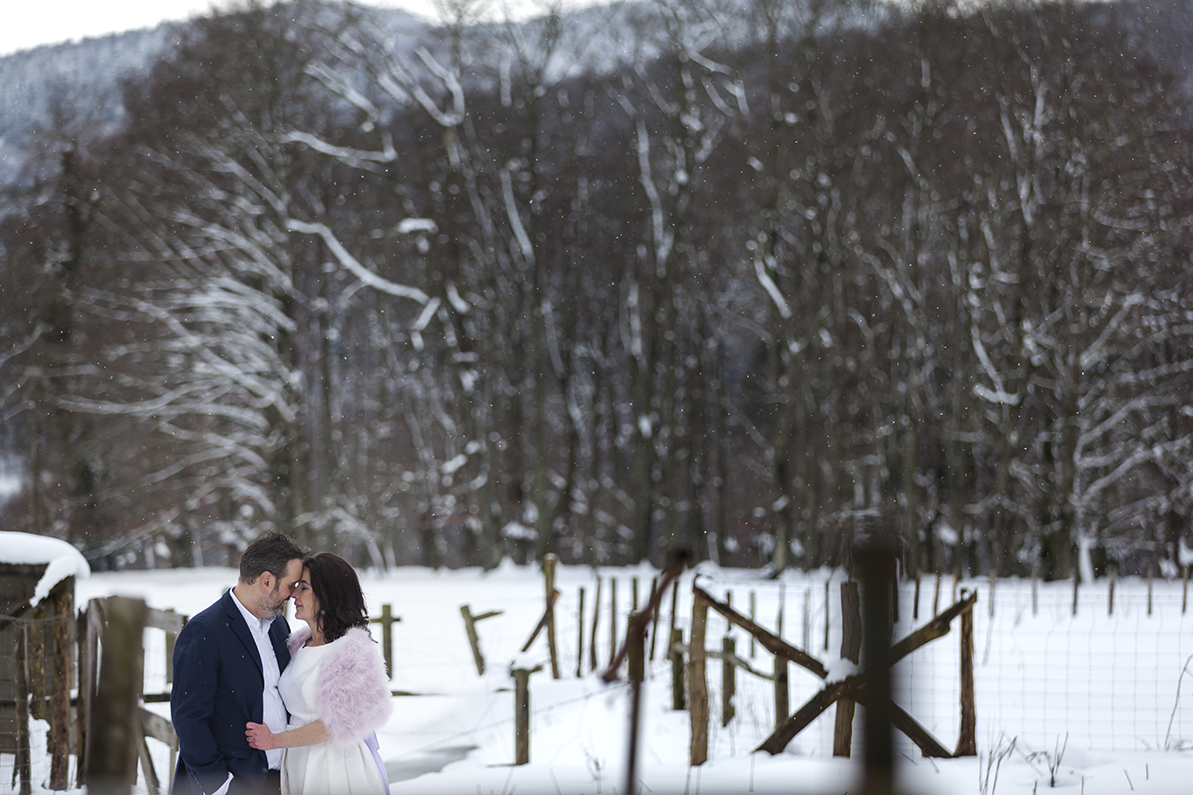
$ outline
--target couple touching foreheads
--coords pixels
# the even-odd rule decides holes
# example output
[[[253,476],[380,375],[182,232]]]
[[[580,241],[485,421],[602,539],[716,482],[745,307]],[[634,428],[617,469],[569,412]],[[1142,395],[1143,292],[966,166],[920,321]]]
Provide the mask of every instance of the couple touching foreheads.
[[[174,795],[236,795],[240,793],[272,793],[276,795],[351,795],[388,793],[388,777],[377,749],[376,730],[385,724],[391,712],[389,681],[379,647],[370,637],[363,594],[355,570],[343,559],[327,551],[310,556],[286,535],[272,532],[251,543],[241,557],[238,583],[215,603],[191,619],[179,634],[173,656],[174,675],[170,715],[179,740],[179,757],[173,788]],[[294,598],[296,617],[308,625],[292,633],[283,615],[289,598]]]

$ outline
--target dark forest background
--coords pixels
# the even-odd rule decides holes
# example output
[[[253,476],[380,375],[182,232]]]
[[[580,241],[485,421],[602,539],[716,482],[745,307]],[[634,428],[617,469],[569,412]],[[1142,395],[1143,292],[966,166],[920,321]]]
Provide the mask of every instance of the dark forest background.
[[[46,116],[25,133],[21,175],[5,191],[0,219],[0,441],[21,468],[23,491],[0,507],[4,527],[66,538],[100,567],[226,564],[258,532],[276,528],[360,563],[491,566],[556,553],[565,563],[655,563],[675,545],[728,566],[844,566],[853,533],[879,522],[900,532],[905,570],[1070,576],[1083,560],[1101,569],[1177,571],[1193,514],[1193,184],[1185,38],[1193,9],[1116,3],[938,2],[903,7],[846,0],[652,0],[499,24],[479,21],[473,0],[444,0],[442,24],[396,32],[370,8],[336,3],[248,4],[171,29],[163,55],[120,85],[120,113],[105,113],[93,96],[61,86]]]

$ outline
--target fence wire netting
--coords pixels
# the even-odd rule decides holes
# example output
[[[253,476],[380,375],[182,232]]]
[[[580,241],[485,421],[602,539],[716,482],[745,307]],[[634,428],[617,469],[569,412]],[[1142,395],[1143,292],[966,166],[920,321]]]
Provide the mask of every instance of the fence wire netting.
[[[1072,583],[1037,584],[1035,598],[1030,581],[998,581],[991,596],[988,580],[961,583],[956,589],[946,576],[937,606],[942,613],[964,589],[979,592],[974,612],[974,674],[977,742],[985,750],[1013,740],[1023,750],[1054,753],[1056,748],[1113,751],[1193,748],[1193,616],[1188,615],[1181,581],[1155,581],[1150,595],[1145,580],[1118,581],[1111,606],[1110,585],[1105,579],[1079,589],[1075,611]],[[891,679],[896,701],[949,750],[955,747],[960,729],[960,620],[954,619],[950,633],[916,650],[895,666]],[[839,659],[841,647],[840,581],[810,581],[779,596],[757,583],[719,583],[715,590],[742,606],[755,588],[759,622],[771,628],[781,600],[787,628],[783,637],[828,664]],[[739,672],[735,699],[736,723],[711,734],[713,744],[731,742],[747,720],[755,733],[765,734],[776,718],[772,682]],[[892,640],[900,640],[933,618],[933,581],[923,581],[917,610],[913,582],[900,585],[898,613]],[[835,709],[830,708],[792,741],[788,749],[804,756],[832,755]],[[794,665],[790,667],[790,708],[793,712],[825,686],[821,679]],[[756,669],[770,671],[770,656],[739,629],[732,629],[738,652]],[[708,677],[714,722],[720,714],[722,662],[710,659]],[[728,624],[722,619],[710,618],[707,648],[718,649]],[[896,732],[896,749],[913,759],[921,756],[918,747]],[[855,746],[860,738],[864,709],[858,706],[854,728]]]

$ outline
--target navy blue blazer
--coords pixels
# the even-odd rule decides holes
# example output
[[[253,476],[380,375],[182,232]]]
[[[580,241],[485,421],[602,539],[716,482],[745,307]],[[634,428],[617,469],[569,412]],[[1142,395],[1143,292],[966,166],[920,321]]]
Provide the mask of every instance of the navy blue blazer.
[[[171,694],[171,719],[179,741],[180,752],[172,791],[175,795],[200,795],[213,792],[223,785],[230,771],[234,777],[233,791],[259,792],[269,769],[265,752],[251,748],[246,739],[246,722],[263,722],[263,675],[260,654],[251,633],[229,590],[215,603],[190,619],[178,636],[173,654],[174,679]],[[268,633],[281,671],[291,659],[285,642],[291,631],[284,617],[273,622]]]

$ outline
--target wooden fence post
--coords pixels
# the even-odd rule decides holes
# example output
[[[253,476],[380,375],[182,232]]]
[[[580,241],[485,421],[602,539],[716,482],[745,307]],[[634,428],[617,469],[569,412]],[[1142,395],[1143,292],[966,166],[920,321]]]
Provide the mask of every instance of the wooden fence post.
[[[628,622],[627,639],[627,674],[630,685],[631,704],[630,709],[629,744],[627,759],[625,793],[634,793],[637,780],[637,762],[641,717],[641,690],[645,675],[645,642],[646,626],[645,622],[632,619]],[[653,599],[650,603],[653,607],[658,608]]]
[[[135,782],[141,720],[138,701],[143,675],[143,650],[142,637],[147,611],[144,601],[111,596],[107,601],[106,618],[100,675],[91,717],[90,738],[90,751],[88,755],[87,790],[92,795],[127,795]]]
[[[618,651],[617,616],[617,577],[610,577],[610,599],[611,603],[610,612],[610,651],[609,660],[611,664]]]
[[[824,644],[823,648],[825,652],[829,651],[831,615],[830,592],[831,576],[825,581],[825,593],[824,606],[825,604]]]
[[[461,605],[460,611],[465,623],[466,632],[479,675],[483,675],[485,670],[485,662],[480,648],[478,635],[475,627],[476,623],[482,620],[500,615],[503,611],[490,611],[479,615],[473,616],[468,605]]]
[[[1110,573],[1108,589],[1108,616],[1112,616],[1114,608],[1114,601],[1116,581],[1116,572],[1112,569]]]
[[[599,621],[601,602],[602,579],[599,576],[597,579],[593,605],[593,614],[589,646],[590,652],[590,671],[594,671],[598,668],[597,647],[597,632]]]
[[[706,661],[705,648],[708,605],[699,594],[693,593],[691,637],[689,644],[690,669],[689,678],[689,710],[691,731],[690,750],[690,766],[702,766],[707,761],[709,736],[708,732],[709,710],[706,670]]]
[[[31,781],[31,754],[29,730],[30,718],[30,701],[31,691],[30,682],[31,668],[29,662],[30,647],[29,626],[25,621],[16,623],[17,645],[15,657],[16,689],[17,702],[16,707],[17,733],[14,778],[20,777],[20,795],[30,795],[32,790]]]
[[[86,785],[86,777],[89,763],[92,717],[94,698],[97,685],[99,644],[98,639],[103,627],[103,605],[107,599],[92,598],[79,616],[79,668],[78,687],[79,693],[77,717],[76,786],[81,789]]]
[[[550,659],[552,678],[558,681],[561,677],[558,660],[554,614],[554,606],[557,596],[554,585],[555,579],[555,571],[558,560],[557,556],[552,553],[544,556],[542,563],[544,577],[546,608],[546,623],[547,641]]]
[[[515,760],[514,764],[518,766],[529,764],[529,720],[530,712],[528,683],[531,669],[513,669],[513,676],[515,680]]]
[[[857,581],[845,581],[840,584],[842,612],[842,634],[841,657],[849,660],[856,664],[860,662],[860,654],[862,642],[862,633],[860,609],[860,594]],[[833,745],[833,755],[847,758],[851,755],[852,739],[852,728],[855,712],[855,702],[851,699],[843,697],[837,701]]]
[[[921,587],[921,574],[917,565],[914,577],[914,592],[913,613],[912,618],[913,622],[918,622]]]
[[[943,573],[938,569],[935,579],[935,587],[933,603],[933,619],[939,614],[939,608],[941,588]]]
[[[1147,598],[1147,615],[1151,616],[1153,612],[1153,591],[1154,569],[1154,564],[1149,564],[1147,574],[1148,579]]]
[[[677,577],[672,585],[671,604],[669,622],[669,637],[673,634],[676,628],[676,624],[677,620],[676,615],[678,604],[679,578]]]
[[[578,631],[577,656],[576,677],[579,678],[583,675],[582,669],[584,657],[584,626],[585,588],[580,585],[578,593]]]
[[[1032,606],[1032,616],[1038,615],[1038,581],[1039,569],[1038,562],[1033,561],[1031,569],[1031,584]]]
[[[1188,599],[1187,598],[1188,593],[1189,565],[1182,566],[1182,616],[1186,613]]]
[[[774,667],[775,722],[776,726],[788,716],[790,711],[788,678],[789,668],[789,661],[782,655],[777,654],[773,655]],[[780,592],[780,603],[777,616],[776,636],[781,637],[783,633],[784,623],[784,607],[783,590],[781,585]]]
[[[1076,616],[1078,612],[1078,596],[1080,580],[1079,569],[1078,567],[1074,566],[1073,573],[1073,588],[1072,611],[1072,615]]]
[[[74,576],[61,581],[51,592],[45,604],[45,612],[54,618],[46,642],[52,654],[47,661],[47,672],[49,680],[49,748],[51,756],[49,788],[55,791],[62,791],[69,788],[70,726],[70,694],[74,667],[73,612]]]
[[[671,663],[672,707],[673,711],[683,711],[686,707],[684,684],[685,657],[682,649],[683,641],[683,630],[678,628],[673,628],[670,632],[669,658]]]
[[[960,613],[960,677],[961,723],[958,743],[954,756],[976,756],[976,725],[974,675],[973,667],[974,641],[973,634],[974,624],[972,606]],[[962,596],[966,596],[966,591],[962,589]]]
[[[749,616],[752,622],[756,617],[756,593],[752,589],[749,593]],[[756,655],[756,640],[752,634],[750,637],[750,649],[749,653],[752,660]]]
[[[994,605],[995,601],[994,597],[997,581],[997,569],[992,566],[989,576],[988,601],[989,601],[988,616],[992,618],[994,617]]]
[[[734,700],[736,687],[735,640],[727,634],[722,640],[722,700],[721,723],[722,727],[727,727],[735,715]]]
[[[661,613],[661,600],[656,593],[658,589],[659,585],[657,577],[652,577],[651,583],[649,603],[660,605],[654,612],[652,618],[652,624],[650,634],[651,639],[650,650],[647,659],[653,660],[655,656],[655,652],[657,644],[658,628],[659,617]]]
[[[380,623],[382,632],[382,639],[381,644],[387,674],[391,679],[393,675],[392,642],[392,624],[401,621],[401,617],[394,617],[392,613],[392,605],[387,603],[382,606],[382,612],[380,617],[371,619],[369,623]]]

